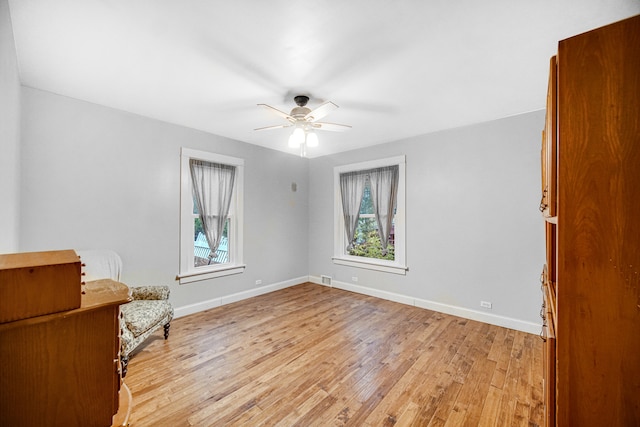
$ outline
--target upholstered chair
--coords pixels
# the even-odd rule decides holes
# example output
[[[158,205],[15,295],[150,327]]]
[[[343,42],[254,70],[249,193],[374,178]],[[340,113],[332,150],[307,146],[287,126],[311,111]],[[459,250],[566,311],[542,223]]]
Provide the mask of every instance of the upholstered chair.
[[[130,354],[151,335],[162,326],[164,329],[164,340],[169,336],[170,323],[173,318],[174,312],[173,308],[169,301],[170,290],[168,286],[142,286],[138,287],[129,287],[133,301],[120,306],[120,353],[122,377],[126,376]],[[119,281],[122,269],[122,260],[116,252],[109,250],[82,250],[77,252],[81,259],[85,281],[108,279]]]

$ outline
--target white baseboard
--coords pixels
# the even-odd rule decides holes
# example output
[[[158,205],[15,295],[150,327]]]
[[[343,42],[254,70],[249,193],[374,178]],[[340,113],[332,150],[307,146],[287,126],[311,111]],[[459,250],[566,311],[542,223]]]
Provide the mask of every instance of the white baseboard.
[[[174,318],[177,318],[235,302],[289,287],[304,283],[309,281],[309,276],[302,276],[297,278],[291,279],[285,281],[259,287],[236,293],[223,296],[189,305],[174,308]]]
[[[364,286],[332,280],[331,285],[323,284],[320,277],[313,276],[309,276],[310,282],[367,295],[404,304],[418,307],[456,316],[477,321],[534,334],[539,334],[541,329],[541,324],[525,321],[518,319],[482,312],[462,307],[412,297],[400,294],[375,289]]]

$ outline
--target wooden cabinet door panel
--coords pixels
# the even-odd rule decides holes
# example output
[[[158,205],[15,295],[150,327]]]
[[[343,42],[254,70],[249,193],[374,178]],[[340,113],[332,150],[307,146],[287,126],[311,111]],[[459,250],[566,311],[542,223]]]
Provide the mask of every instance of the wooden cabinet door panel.
[[[104,404],[113,400],[113,354],[114,336],[112,307],[106,307],[69,316],[60,316],[50,321],[9,328],[0,332],[0,355],[4,368],[0,380],[0,411],[3,425],[18,426],[77,425],[88,426],[107,426],[111,424],[112,406]]]
[[[637,272],[640,265],[640,93],[640,15],[561,41],[558,56],[558,275],[557,282],[558,312],[556,352],[557,356],[557,420],[559,426],[640,425],[640,338],[640,280]]]

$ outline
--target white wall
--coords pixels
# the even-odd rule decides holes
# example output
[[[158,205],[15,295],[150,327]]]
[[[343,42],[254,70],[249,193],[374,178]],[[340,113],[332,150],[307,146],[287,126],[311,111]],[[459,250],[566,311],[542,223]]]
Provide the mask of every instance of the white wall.
[[[71,248],[75,249],[110,248],[122,255],[124,266],[123,281],[130,285],[155,284],[171,284],[173,306],[181,307],[252,289],[259,278],[265,286],[307,275],[308,164],[306,159],[89,103],[30,88],[23,87],[22,92],[22,149],[20,251],[30,251]],[[175,281],[179,260],[179,175],[181,146],[228,155],[245,159],[244,228],[244,257],[247,267],[243,274],[183,285]],[[291,182],[297,182],[297,192],[291,192]]]
[[[132,285],[159,283],[171,285],[174,305],[180,308],[240,292],[251,292],[259,278],[266,286],[302,277],[328,275],[337,283],[350,284],[353,275],[367,292],[405,297],[426,307],[455,308],[457,314],[494,323],[532,331],[539,325],[540,296],[538,277],[544,260],[543,227],[537,208],[539,201],[539,141],[544,119],[541,111],[321,158],[309,160],[34,89],[22,88],[22,145],[20,251],[68,248],[112,248],[122,255],[125,266],[123,281]],[[178,268],[179,155],[181,146],[245,158],[245,257],[247,268],[244,274],[184,285],[174,281]],[[405,276],[334,265],[331,261],[333,242],[333,166],[393,156],[402,154],[407,157],[407,260],[410,270]],[[480,299],[494,303],[490,312],[479,307]],[[291,182],[297,182],[298,192],[291,192]]]
[[[174,306],[182,307],[253,289],[258,278],[267,285],[307,276],[331,275],[335,283],[351,284],[353,275],[367,291],[398,295],[438,308],[454,307],[460,314],[477,319],[476,311],[489,317],[480,319],[504,325],[501,319],[515,320],[507,324],[520,329],[539,324],[540,297],[538,275],[544,261],[543,230],[537,207],[539,200],[539,140],[544,118],[542,111],[312,160],[305,159],[30,88],[22,88],[22,148],[20,250],[111,248],[122,254],[125,266],[123,281],[132,285],[159,283],[171,285]],[[179,286],[174,280],[178,267],[179,156],[181,146],[245,158],[245,274]],[[335,265],[331,262],[333,243],[333,166],[399,155],[407,156],[407,260],[410,270],[403,276]],[[494,303],[489,312],[479,306],[480,299]],[[291,182],[297,182],[298,192],[291,192]]]
[[[358,284],[373,294],[382,292],[416,299],[423,305],[445,308],[451,305],[456,313],[526,330],[535,330],[540,323],[539,313],[541,300],[539,276],[544,260],[543,223],[537,208],[540,200],[540,136],[544,121],[544,111],[540,111],[503,119],[311,160],[310,165],[309,240],[309,274],[313,277],[328,275],[348,289],[353,276],[358,276]],[[406,154],[407,186],[407,262],[410,269],[405,276],[336,265],[331,260],[333,245],[333,166]],[[492,302],[492,311],[480,308],[480,300]]]
[[[19,199],[19,178],[20,116],[20,84],[14,40],[7,0],[0,0],[0,253],[9,253],[18,251]]]

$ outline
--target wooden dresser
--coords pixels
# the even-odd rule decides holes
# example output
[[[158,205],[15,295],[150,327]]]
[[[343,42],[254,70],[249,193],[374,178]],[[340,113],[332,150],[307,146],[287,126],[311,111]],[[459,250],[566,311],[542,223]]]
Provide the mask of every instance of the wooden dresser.
[[[0,376],[0,426],[110,426],[114,415],[118,410],[121,381],[119,370],[119,305],[130,300],[128,288],[123,284],[109,280],[100,280],[82,286],[83,292],[77,308],[0,323],[0,358],[2,365]],[[6,279],[0,286],[13,286],[17,284]],[[32,274],[38,267],[33,267],[27,271]]]
[[[551,63],[542,154],[542,200],[540,208],[545,219],[546,247],[546,264],[542,273],[543,309],[545,424],[549,426],[640,426],[640,15],[562,41]]]

